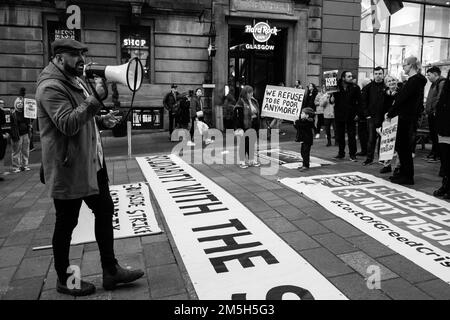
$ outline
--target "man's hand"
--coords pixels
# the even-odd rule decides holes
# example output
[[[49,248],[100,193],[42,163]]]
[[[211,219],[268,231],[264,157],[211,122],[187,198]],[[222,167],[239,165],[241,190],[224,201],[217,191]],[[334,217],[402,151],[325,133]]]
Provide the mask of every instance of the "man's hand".
[[[10,137],[9,133],[5,133],[4,132],[3,137],[5,140],[9,138]]]
[[[391,117],[390,119],[387,112],[385,115],[385,121],[390,122],[391,121]]]
[[[356,115],[354,119],[354,121],[358,121],[359,119],[358,115]]]
[[[101,101],[105,100],[107,97],[107,91],[105,87],[105,84],[102,78],[98,77],[95,77],[95,89]]]
[[[367,120],[371,119],[371,116],[367,116],[366,118]]]
[[[119,110],[114,110],[116,111],[111,110],[107,115],[102,116],[102,120],[105,127],[109,128],[113,128],[120,120],[121,117],[116,117],[117,113],[118,115]]]

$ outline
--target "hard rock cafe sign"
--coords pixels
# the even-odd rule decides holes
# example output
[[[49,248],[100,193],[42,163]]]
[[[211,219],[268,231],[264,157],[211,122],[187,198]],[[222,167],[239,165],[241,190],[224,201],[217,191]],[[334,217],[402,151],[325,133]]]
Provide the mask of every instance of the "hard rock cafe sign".
[[[264,22],[259,22],[254,25],[255,26],[247,25],[245,27],[245,33],[252,33],[255,40],[262,43],[268,41],[272,35],[277,35],[277,33],[281,30],[276,28],[278,27],[273,27],[271,28],[268,23]]]

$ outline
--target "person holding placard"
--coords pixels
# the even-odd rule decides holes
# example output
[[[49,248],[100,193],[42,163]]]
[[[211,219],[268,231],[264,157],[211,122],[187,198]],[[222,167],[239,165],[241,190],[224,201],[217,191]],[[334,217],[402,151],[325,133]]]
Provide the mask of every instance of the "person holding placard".
[[[29,135],[31,128],[31,119],[25,118],[24,114],[25,88],[21,88],[19,95],[14,102],[14,106],[11,115],[11,129],[12,151],[12,170],[14,173],[18,173],[22,171],[29,171],[28,163],[29,159],[30,142]]]

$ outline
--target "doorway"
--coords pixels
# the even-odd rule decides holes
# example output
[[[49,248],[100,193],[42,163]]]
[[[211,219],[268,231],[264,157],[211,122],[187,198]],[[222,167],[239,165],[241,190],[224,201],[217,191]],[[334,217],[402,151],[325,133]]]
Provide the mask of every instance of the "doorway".
[[[263,97],[266,85],[279,85],[285,82],[286,76],[286,64],[287,28],[282,28],[272,27],[276,24],[265,20],[265,23],[271,27],[273,32],[268,40],[264,42],[257,41],[252,32],[248,32],[252,26],[258,25],[257,21],[253,20],[252,23],[245,25],[229,25],[229,47],[228,84],[231,92],[237,101],[241,90],[245,85],[249,85],[253,87],[254,91],[254,96],[262,106]]]

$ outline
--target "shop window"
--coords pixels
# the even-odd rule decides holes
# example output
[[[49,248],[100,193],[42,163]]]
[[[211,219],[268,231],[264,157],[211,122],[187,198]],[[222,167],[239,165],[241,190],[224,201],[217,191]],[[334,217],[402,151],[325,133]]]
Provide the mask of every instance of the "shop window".
[[[440,64],[450,64],[450,43],[449,39],[428,38],[424,38],[423,51],[423,65]]]
[[[424,35],[427,36],[441,37],[450,38],[450,8],[435,6],[428,5],[426,7],[425,18]]]
[[[373,67],[373,33],[362,33],[360,39],[360,52],[359,67]],[[381,34],[377,34],[375,40],[376,41],[375,48],[375,61],[376,59],[375,66],[381,66],[385,68],[387,65],[387,35]]]
[[[422,41],[420,37],[391,35],[390,39],[389,48],[389,69],[390,73],[396,77],[401,81],[405,81],[406,79],[403,69],[403,63],[404,59],[410,56],[421,57],[421,49]]]
[[[422,34],[423,22],[423,15],[424,5],[404,2],[404,7],[393,15],[391,16],[390,31],[392,33],[404,34],[408,34],[415,35]]]
[[[140,26],[120,26],[121,52],[121,64],[127,63],[131,58],[138,57],[141,61],[144,68],[144,83],[149,83],[150,79],[150,27]]]
[[[371,12],[372,14],[371,1],[369,0],[362,0],[361,3],[361,31],[373,32],[372,19],[372,17]],[[384,19],[386,20],[380,22],[381,27],[379,31],[380,32],[387,32],[388,28],[388,19]]]

